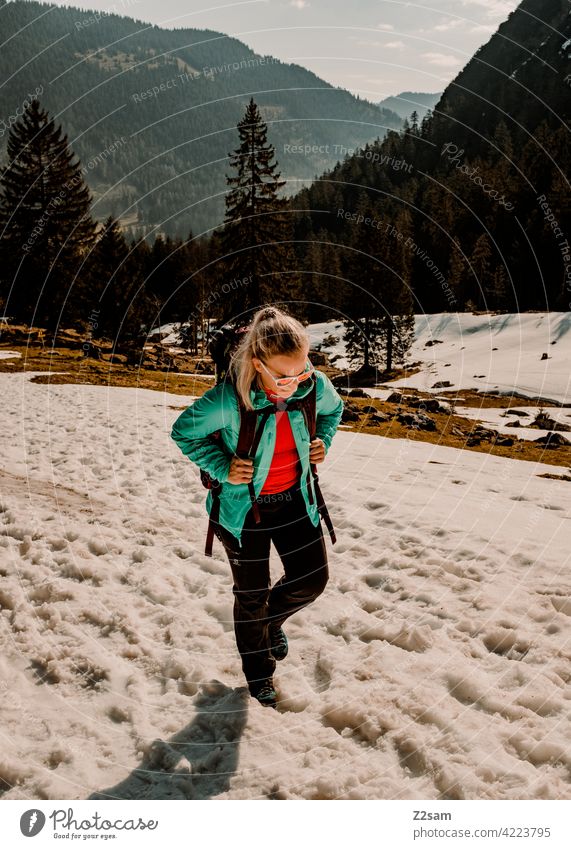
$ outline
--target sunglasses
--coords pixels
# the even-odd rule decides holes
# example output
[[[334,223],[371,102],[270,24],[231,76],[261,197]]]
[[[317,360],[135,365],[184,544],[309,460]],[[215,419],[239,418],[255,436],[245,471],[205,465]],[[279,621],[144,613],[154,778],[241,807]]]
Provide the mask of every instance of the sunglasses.
[[[261,364],[276,384],[278,386],[289,386],[296,380],[298,384],[301,382],[309,378],[315,368],[309,360],[306,361],[306,366],[303,372],[298,375],[290,377],[274,377],[264,363],[260,360]]]

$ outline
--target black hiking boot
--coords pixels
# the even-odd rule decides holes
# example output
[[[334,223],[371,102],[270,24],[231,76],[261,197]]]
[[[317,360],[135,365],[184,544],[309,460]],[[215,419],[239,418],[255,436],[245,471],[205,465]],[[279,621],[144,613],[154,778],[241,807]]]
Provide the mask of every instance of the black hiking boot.
[[[288,655],[288,640],[282,628],[269,625],[270,652],[277,661],[283,660]]]
[[[277,697],[272,678],[266,678],[258,681],[250,682],[248,686],[251,695],[259,701],[264,706],[269,706],[277,709]]]

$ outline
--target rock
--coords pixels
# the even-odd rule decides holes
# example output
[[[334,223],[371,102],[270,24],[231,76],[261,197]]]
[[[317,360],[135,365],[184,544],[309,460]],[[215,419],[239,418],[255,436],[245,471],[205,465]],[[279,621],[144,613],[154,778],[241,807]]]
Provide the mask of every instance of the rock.
[[[390,417],[385,414],[380,412],[381,411],[377,411],[371,415],[371,419],[372,419],[374,423],[379,424],[389,421]]]
[[[360,411],[361,413],[365,413],[369,414],[370,413],[374,414],[378,411],[377,410],[374,406],[370,405],[366,405],[362,407],[361,406]]]
[[[494,440],[494,444],[500,446],[510,446],[514,444],[514,440],[510,437],[504,434],[498,434]]]
[[[397,420],[402,424],[410,428],[433,431],[436,431],[436,424],[431,418],[421,413],[399,412],[396,416]]]
[[[553,419],[545,412],[541,412],[536,415],[535,420],[531,423],[530,427],[545,430],[566,432],[571,431],[571,427],[564,424],[560,424]]]
[[[359,414],[350,409],[345,406],[343,410],[341,420],[343,423],[355,421],[359,420]]]
[[[505,424],[506,427],[514,427],[512,428],[518,427],[522,427],[521,422],[518,420],[514,420],[516,421],[511,421]]]
[[[390,403],[400,403],[402,398],[402,393],[398,392],[399,391],[394,391],[387,397],[386,401]]]
[[[450,387],[453,385],[450,381],[446,380],[442,381],[439,381],[433,384],[431,388],[441,388]]]
[[[410,406],[414,406],[416,402],[421,402],[422,398],[421,400],[417,395],[405,394],[400,391],[396,390],[390,394],[386,400],[391,403],[402,403],[406,404]]]
[[[434,339],[427,342],[426,342],[424,347],[430,347],[436,344],[442,344],[442,340]]]
[[[446,402],[439,402],[439,405],[436,411],[437,412],[443,413],[447,415],[452,415],[455,411],[454,406]]]
[[[361,410],[361,408],[353,402],[346,400],[344,403],[344,409],[350,410],[350,411],[355,413],[360,414]]]
[[[346,390],[340,389],[338,390],[339,394],[345,394],[350,397],[367,398],[372,397],[361,388],[354,388],[352,389],[344,389]]]
[[[475,445],[479,445],[483,440],[489,441],[489,442],[493,441],[498,434],[497,430],[490,430],[490,428],[484,427],[481,425],[477,425],[473,429],[469,439],[477,439],[478,441]]]
[[[308,355],[312,363],[316,366],[326,366],[330,364],[329,355],[322,351],[315,349],[310,349]]]
[[[422,408],[430,412],[439,412],[441,406],[439,401],[433,398],[423,398],[413,397],[408,403],[410,407],[417,408]]]
[[[542,353],[541,360],[546,360],[552,358],[550,357],[549,357],[547,353]]]
[[[549,431],[546,435],[534,440],[535,443],[543,444],[548,449],[556,448],[562,445],[570,445],[571,442],[560,434]]]

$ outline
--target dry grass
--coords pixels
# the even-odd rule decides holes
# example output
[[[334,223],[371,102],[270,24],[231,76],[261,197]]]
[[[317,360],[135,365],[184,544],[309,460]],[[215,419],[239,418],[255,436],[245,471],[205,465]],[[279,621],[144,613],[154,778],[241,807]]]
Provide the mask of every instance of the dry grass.
[[[81,349],[57,348],[55,353],[39,348],[6,343],[0,346],[0,350],[11,350],[20,352],[22,357],[11,359],[0,359],[0,372],[30,371],[46,373],[30,378],[31,382],[39,383],[60,384],[76,383],[144,388],[181,395],[200,395],[213,385],[213,380],[195,375],[181,375],[175,372],[159,371],[83,357]],[[58,374],[53,372],[67,372],[67,374]]]
[[[480,423],[462,416],[428,412],[427,415],[436,423],[436,431],[430,431],[411,429],[400,423],[395,417],[398,405],[374,399],[349,398],[358,407],[371,406],[390,417],[389,422],[370,424],[371,414],[363,414],[359,422],[348,422],[345,429],[361,433],[371,433],[390,438],[397,438],[423,442],[509,458],[559,466],[571,467],[571,445],[548,449],[543,445],[517,438],[517,429],[508,434],[515,442],[512,446],[494,445],[485,440],[479,445],[467,446],[466,442],[474,430]],[[448,398],[463,397],[465,406],[502,408],[515,407],[522,404],[522,399],[513,399],[512,397],[486,396],[473,392],[458,392],[448,393]],[[526,406],[543,406],[539,403],[524,401]],[[401,410],[415,413],[414,409],[402,405]],[[418,396],[430,398],[432,394],[419,392]],[[452,432],[453,427],[462,433],[461,437]],[[494,430],[493,426],[484,424],[480,425],[490,430]],[[570,438],[571,434],[563,433],[563,437]]]

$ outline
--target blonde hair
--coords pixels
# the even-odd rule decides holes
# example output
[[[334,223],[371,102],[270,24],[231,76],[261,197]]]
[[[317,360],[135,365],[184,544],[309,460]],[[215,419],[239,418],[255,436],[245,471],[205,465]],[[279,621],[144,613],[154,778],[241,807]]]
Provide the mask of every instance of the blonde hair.
[[[274,356],[297,354],[310,344],[309,337],[304,327],[297,319],[274,306],[269,305],[263,307],[256,312],[247,331],[232,356],[228,368],[228,375],[235,385],[236,390],[246,408],[254,409],[250,396],[250,391],[257,372],[252,362],[252,357],[256,357],[264,361]]]

